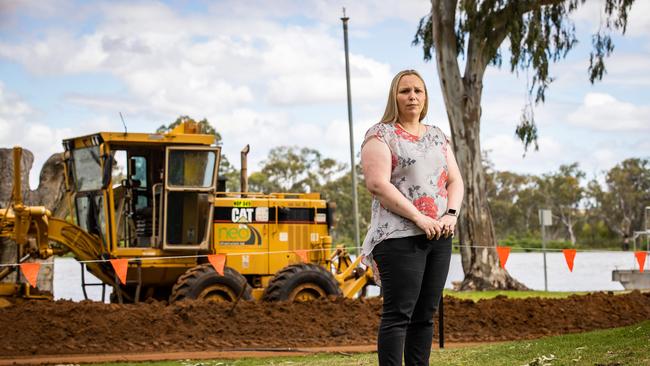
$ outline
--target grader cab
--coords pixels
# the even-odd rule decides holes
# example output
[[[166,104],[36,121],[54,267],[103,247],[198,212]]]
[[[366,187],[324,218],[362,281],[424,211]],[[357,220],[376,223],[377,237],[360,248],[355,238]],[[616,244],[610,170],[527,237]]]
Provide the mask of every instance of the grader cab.
[[[217,192],[217,175],[220,159],[220,148],[214,145],[214,136],[198,133],[196,124],[185,122],[166,134],[122,133],[101,133],[69,139],[63,142],[68,205],[72,214],[68,221],[54,218],[47,209],[22,206],[19,188],[14,190],[14,200],[10,207],[0,210],[0,235],[14,240],[18,245],[18,259],[46,258],[69,251],[104,284],[114,288],[110,300],[118,302],[135,302],[150,298],[173,301],[202,298],[217,301],[229,301],[258,299],[302,301],[327,296],[355,296],[373,280],[369,270],[362,270],[343,248],[333,248],[329,231],[333,223],[332,207],[316,193],[288,193],[266,194],[247,192]],[[0,296],[29,297],[34,293],[27,284],[0,285]],[[126,281],[120,281],[110,259],[126,259],[128,263]],[[221,272],[208,260],[216,255],[226,260]],[[20,160],[13,159],[15,173]]]

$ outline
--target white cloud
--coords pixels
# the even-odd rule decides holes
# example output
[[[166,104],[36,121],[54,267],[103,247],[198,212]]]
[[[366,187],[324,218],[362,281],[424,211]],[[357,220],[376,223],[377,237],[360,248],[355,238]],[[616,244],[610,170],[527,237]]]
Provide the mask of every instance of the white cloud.
[[[621,84],[619,85],[646,87],[650,86],[650,75],[647,73],[650,68],[650,60],[646,53],[641,53],[631,54],[629,53],[623,54],[615,52],[610,59],[606,62],[607,74],[603,79],[606,83]],[[648,33],[650,34],[650,28]]]
[[[62,140],[76,135],[79,136],[96,132],[115,130],[119,126],[119,122],[113,121],[105,117],[98,117],[78,123],[74,130],[70,128],[57,128],[47,125],[38,118],[41,114],[20,97],[10,91],[0,81],[0,147],[7,148],[19,146],[32,152],[34,156],[34,161],[29,176],[30,187],[34,189],[38,187],[40,171],[43,165],[52,154],[62,152]]]
[[[568,115],[567,119],[570,123],[595,130],[610,131],[641,131],[650,129],[650,106],[638,106],[631,103],[623,102],[608,94],[594,93],[587,93],[581,106],[576,110]]]
[[[240,148],[247,143],[252,144],[251,161],[253,165],[264,159],[270,147],[282,145],[295,145],[315,147],[323,150],[324,155],[347,161],[347,121],[344,129],[332,129],[324,116],[293,116],[281,111],[294,107],[333,102],[341,104],[341,117],[345,117],[345,73],[341,39],[331,36],[331,28],[323,24],[304,26],[288,26],[262,18],[237,18],[225,12],[214,11],[208,14],[178,14],[165,5],[158,3],[113,3],[98,6],[99,22],[86,34],[71,28],[54,32],[44,32],[45,36],[19,43],[0,42],[0,56],[19,62],[36,74],[59,74],[107,73],[117,77],[129,92],[117,94],[99,91],[92,94],[75,92],[67,95],[65,101],[83,106],[101,116],[125,112],[130,131],[138,129],[132,124],[133,116],[144,115],[164,120],[182,114],[200,118],[207,117],[224,136],[224,152],[236,160]],[[365,56],[352,53],[351,58],[353,97],[357,106],[369,101],[383,103],[388,85],[392,76],[389,65]],[[93,131],[121,129],[118,120],[101,117],[107,124]],[[356,148],[370,123],[364,126],[355,122]],[[56,147],[62,138],[81,134],[76,130],[56,139]],[[31,133],[35,136],[47,133],[39,126]],[[317,1],[307,5],[313,7],[326,7]],[[323,135],[327,141],[326,147],[321,145]]]
[[[181,15],[161,3],[105,3],[97,7],[100,21],[91,32],[80,35],[73,29],[46,32],[44,37],[18,43],[0,42],[0,56],[23,64],[30,70],[39,74],[53,74],[108,73],[117,77],[127,86],[134,104],[164,113],[175,113],[207,115],[220,113],[252,103],[261,98],[272,104],[295,105],[345,101],[345,84],[342,43],[330,34],[331,27],[317,24],[308,27],[290,26],[254,18],[234,19],[230,13],[216,10],[212,13],[204,14]],[[351,60],[353,89],[355,100],[380,98],[392,75],[388,65],[364,56],[352,53]],[[92,96],[76,96],[75,100],[88,106]],[[314,1],[305,6],[315,9],[326,7],[322,2]],[[104,108],[124,103],[119,100],[103,104]],[[369,5],[370,11],[378,14],[380,6]],[[239,6],[233,5],[235,14]]]
[[[222,135],[224,142],[223,151],[234,165],[239,165],[239,152],[243,146],[250,143],[251,149],[249,156],[249,168],[253,170],[259,169],[261,163],[267,156],[270,149],[279,146],[291,146],[306,147],[316,149],[325,157],[333,158],[338,161],[349,165],[350,158],[349,141],[349,129],[347,119],[334,119],[323,124],[312,123],[308,119],[298,120],[283,112],[259,112],[247,109],[238,109],[229,114],[209,118],[213,125]],[[373,119],[359,119],[354,122],[354,140],[355,160],[359,152],[364,134],[371,125],[377,122]]]
[[[398,2],[389,0],[373,1],[313,0],[296,1],[292,0],[275,0],[271,2],[263,0],[255,0],[245,1],[230,0],[216,2],[210,6],[215,13],[228,15],[235,18],[251,17],[262,18],[282,18],[294,16],[305,16],[323,23],[341,25],[342,7],[346,7],[346,14],[350,19],[350,23],[362,27],[366,27],[378,24],[388,19],[399,19],[411,22],[416,22],[422,17],[428,14],[431,9],[430,1],[414,0],[403,0]]]
[[[630,51],[615,50],[611,57],[605,60],[606,73],[601,81],[596,81],[592,88],[615,86],[619,86],[629,88],[645,88],[650,87],[650,74],[646,71],[650,69],[650,60],[647,55],[647,51],[638,49]],[[576,88],[576,86],[584,88],[589,87],[588,75],[589,57],[586,53],[584,57],[575,61],[564,61],[552,67],[551,72],[556,80],[552,83],[550,89],[547,93],[547,96],[553,97],[555,91],[562,88],[567,89]]]
[[[613,85],[645,87],[650,86],[650,76],[647,71],[650,67],[650,59],[647,55],[650,44],[648,36],[650,32],[650,1],[635,1],[629,14],[627,29],[625,35],[621,36],[620,32],[613,32],[613,39],[615,47],[613,54],[605,59],[606,72],[602,81],[596,82],[596,88],[600,85]],[[580,6],[571,18],[576,22],[576,28],[579,44],[569,54],[568,58],[563,60],[556,64],[551,65],[550,74],[555,79],[547,93],[548,97],[552,98],[557,95],[556,90],[563,88],[570,88],[580,85],[589,86],[588,76],[589,54],[592,50],[591,35],[598,31],[604,12],[604,0],[590,0]],[[488,68],[486,75],[490,74],[494,68]],[[525,90],[525,86],[521,86],[521,91]]]
[[[568,160],[572,158],[567,152],[563,144],[556,140],[550,137],[542,137],[538,140],[539,150],[529,149],[525,156],[523,145],[514,135],[500,134],[485,137],[482,144],[482,150],[488,152],[488,157],[497,170],[505,170],[537,174],[554,170],[561,164],[572,163]]]
[[[261,161],[271,147],[281,145],[311,146],[340,161],[349,161],[344,64],[340,17],[343,0],[310,0],[246,1],[226,0],[210,3],[198,11],[194,7],[202,4],[169,5],[162,2],[95,2],[91,5],[65,3],[64,12],[52,6],[20,5],[19,13],[32,12],[39,19],[48,19],[39,28],[16,37],[0,37],[0,58],[16,62],[33,74],[53,76],[66,81],[66,76],[75,75],[78,83],[87,74],[101,81],[93,93],[75,91],[75,86],[68,89],[63,101],[83,107],[97,117],[91,122],[66,133],[65,137],[99,130],[123,130],[116,111],[124,112],[130,131],[144,131],[184,114],[197,118],[207,117],[224,136],[224,150],[236,165],[241,146],[251,143],[251,164]],[[486,135],[482,146],[491,149],[497,168],[544,171],[555,169],[561,163],[579,160],[581,153],[568,149],[551,139],[540,139],[540,152],[531,152],[522,160],[523,147],[512,135],[525,99],[525,80],[520,80],[505,68],[501,70],[490,68],[486,77],[483,102],[482,130]],[[381,59],[358,53],[351,54],[352,87],[355,123],[355,149],[357,154],[364,131],[382,115],[389,83],[396,65],[389,64],[395,59],[388,48]],[[547,104],[536,110],[542,136],[547,136],[544,124],[564,123],[572,111],[577,125],[584,126],[582,109],[595,115],[577,100],[587,86],[586,58],[578,62],[564,61],[550,71],[559,78],[549,91]],[[380,29],[383,21],[395,27],[395,20],[408,21],[413,30],[418,19],[430,11],[430,2],[418,0],[402,1],[359,1],[346,5],[353,36]],[[608,63],[608,74],[603,82],[642,87],[650,84],[650,62],[645,53],[625,54],[618,49]],[[437,125],[450,132],[442,99],[432,102],[426,122]],[[626,108],[626,104],[617,100],[616,108],[635,126],[646,107]],[[21,120],[36,126],[31,134],[43,136],[49,111],[37,111],[42,118],[26,117]],[[635,3],[629,25],[643,24],[643,15]],[[598,9],[588,2],[583,20],[598,19]],[[438,79],[428,80],[430,95],[438,96]],[[0,141],[7,141],[6,122],[0,121]],[[101,80],[109,80],[120,89],[107,91]],[[381,44],[369,43],[363,46],[377,54]],[[57,128],[50,126],[50,136],[58,136],[53,146],[60,147]],[[61,15],[73,10],[79,8],[70,23]],[[642,32],[630,28],[628,36]],[[590,9],[596,9],[596,19],[589,13]]]
[[[628,25],[626,30],[626,34],[633,37],[640,36],[646,36],[650,31],[650,2],[646,1],[635,1],[631,8],[631,11],[628,18]],[[584,22],[590,25],[589,32],[597,32],[600,20],[604,18],[605,0],[590,0],[579,8],[573,16],[573,20]]]
[[[302,104],[332,102],[344,102],[346,98],[346,84],[344,67],[336,63],[320,68],[295,69],[300,71],[285,74],[272,79],[269,83],[268,97],[271,102],[279,104]],[[390,84],[392,75],[388,66],[365,57],[359,56],[353,56],[351,62],[352,66],[351,75],[351,85],[354,101],[373,100],[381,100],[385,93],[386,86]],[[303,60],[312,57],[306,54],[296,58]]]
[[[83,106],[96,111],[107,111],[109,112],[118,111],[124,114],[131,114],[142,113],[146,108],[140,104],[135,102],[134,101],[124,97],[119,97],[108,95],[85,95],[77,93],[67,95],[64,99],[68,102]]]
[[[595,139],[583,134],[578,140],[569,135],[555,137],[551,136],[547,137],[543,136],[539,140],[539,151],[530,149],[524,158],[523,153],[523,144],[513,135],[499,134],[485,137],[482,143],[483,151],[488,151],[488,156],[497,170],[533,174],[540,174],[557,171],[560,165],[578,162],[581,170],[587,173],[588,177],[600,176],[615,165],[628,158],[650,158],[650,144],[642,137],[629,139],[624,141],[614,138]]]
[[[603,148],[599,148],[594,151],[592,156],[592,160],[595,164],[595,166],[600,167],[612,167],[618,163],[622,161],[620,154],[609,148],[605,147]]]
[[[224,133],[222,134],[225,140],[224,151],[237,164],[240,149],[247,144],[251,145],[250,159],[253,170],[259,169],[261,162],[266,159],[270,149],[277,146],[293,146],[313,148],[318,150],[325,156],[345,161],[345,154],[340,154],[339,144],[329,146],[320,139],[326,135],[327,130],[319,125],[307,122],[290,121],[287,117],[270,114],[261,114],[256,112],[239,110],[235,113],[238,114],[238,120],[223,127]],[[343,136],[347,137],[347,130],[339,132],[339,138]],[[315,141],[319,141],[316,146]]]
[[[525,101],[523,97],[518,98],[512,97],[505,96],[495,98],[487,97],[482,103],[482,109],[481,120],[487,123],[499,125],[511,130],[512,131],[519,120]]]
[[[54,153],[62,150],[60,143],[61,137],[70,132],[63,129],[53,129],[43,124],[33,123],[36,113],[32,107],[18,96],[10,92],[0,81],[0,147],[11,148],[14,146],[20,146],[30,151],[34,154],[34,162],[29,177],[29,183],[32,188],[36,188],[38,184],[38,178],[40,173],[40,169],[45,161]]]

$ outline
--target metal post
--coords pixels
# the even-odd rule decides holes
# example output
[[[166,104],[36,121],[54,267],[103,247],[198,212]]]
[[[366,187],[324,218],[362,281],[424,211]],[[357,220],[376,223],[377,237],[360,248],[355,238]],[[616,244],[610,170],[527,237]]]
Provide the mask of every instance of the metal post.
[[[353,214],[354,217],[355,231],[355,245],[358,249],[359,245],[360,247],[359,228],[357,186],[357,181],[354,148],[353,127],[351,94],[348,43],[348,28],[347,23],[349,19],[345,13],[345,8],[343,8],[343,17],[341,18],[343,25],[346,73],[347,93],[348,116],[349,124],[351,173],[352,177]]]
[[[136,287],[134,303],[138,303],[139,302],[140,294],[142,286],[142,266],[141,268],[142,263],[140,259],[136,257],[137,271],[137,280],[138,282]]]
[[[650,235],[648,235],[648,231],[650,230],[650,221],[647,220],[650,219],[650,206],[646,206],[645,209],[643,217],[644,218],[643,229],[646,233],[645,238],[645,250],[650,253]]]
[[[543,209],[539,209],[539,216],[541,229],[542,239],[543,264],[544,266],[544,287],[545,291],[548,291],[547,271],[546,250],[546,243],[545,226],[549,226],[552,225],[552,215],[551,210]]]
[[[547,271],[546,250],[546,242],[545,229],[545,225],[542,225],[541,229],[542,237],[542,248],[543,256],[544,276],[544,291],[548,291],[547,275]]]
[[[80,263],[81,267],[81,283],[82,291],[84,296],[84,300],[88,300],[88,297],[86,289],[85,274],[85,263]],[[102,301],[103,303],[103,298]]]
[[[250,150],[250,145],[248,144],[241,150],[240,157],[240,162],[241,166],[240,173],[240,191],[242,192],[241,197],[243,198],[248,197],[243,193],[248,192],[248,186],[247,163],[247,156]]]

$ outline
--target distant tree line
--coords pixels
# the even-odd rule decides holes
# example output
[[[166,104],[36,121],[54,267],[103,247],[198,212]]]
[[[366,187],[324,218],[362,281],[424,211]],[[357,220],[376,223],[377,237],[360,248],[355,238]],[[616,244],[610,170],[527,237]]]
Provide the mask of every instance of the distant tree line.
[[[541,238],[538,211],[542,209],[551,209],[553,216],[553,225],[547,231],[547,238],[557,246],[606,247],[619,246],[625,237],[631,237],[634,231],[644,229],[645,207],[650,206],[650,163],[648,159],[631,158],[621,162],[602,175],[589,180],[577,163],[562,165],[555,171],[539,175],[520,174],[507,171],[499,171],[487,164],[487,186],[488,204],[494,218],[496,234],[499,241],[509,245],[540,246]],[[260,170],[249,175],[249,187],[251,191],[270,192],[320,192],[325,199],[337,204],[335,241],[353,244],[354,232],[352,215],[351,176],[348,165],[323,157],[316,149],[280,146],[271,149],[267,158],[261,163]],[[357,165],[361,237],[364,237],[370,218],[371,196],[366,189],[361,169]],[[240,177],[237,169],[231,166],[230,176]]]
[[[601,175],[588,180],[585,173],[580,169],[578,163],[563,165],[556,171],[538,175],[528,175],[496,170],[488,164],[487,173],[487,191],[489,205],[493,216],[498,240],[507,242],[538,241],[540,237],[538,209],[551,209],[554,223],[550,228],[550,239],[557,241],[559,246],[578,245],[585,247],[611,247],[620,246],[625,239],[632,237],[634,231],[643,230],[646,226],[645,207],[650,206],[650,164],[648,159],[632,158],[623,161]]]
[[[650,207],[650,161],[646,158],[632,158],[624,160],[609,170],[589,180],[577,163],[562,165],[555,171],[539,175],[523,174],[496,170],[486,155],[482,161],[486,171],[486,193],[498,241],[505,245],[528,247],[539,247],[541,240],[538,210],[551,209],[553,216],[553,224],[547,231],[547,238],[551,241],[550,246],[565,247],[569,246],[588,247],[617,247],[634,232],[645,228],[645,207]],[[291,146],[279,146],[271,149],[266,159],[261,162],[260,169],[249,174],[249,191],[269,193],[274,192],[319,192],[325,200],[336,203],[334,242],[352,246],[354,241],[354,226],[351,187],[351,177],[349,165],[324,156],[316,149]],[[371,196],[366,189],[361,167],[357,165],[361,239],[365,236],[370,220]],[[219,174],[227,178],[227,191],[239,191],[240,171],[223,155]],[[221,135],[205,119],[198,122],[204,132],[214,134],[218,145],[222,143]],[[167,127],[161,126],[157,132],[164,132],[191,118],[182,116]]]

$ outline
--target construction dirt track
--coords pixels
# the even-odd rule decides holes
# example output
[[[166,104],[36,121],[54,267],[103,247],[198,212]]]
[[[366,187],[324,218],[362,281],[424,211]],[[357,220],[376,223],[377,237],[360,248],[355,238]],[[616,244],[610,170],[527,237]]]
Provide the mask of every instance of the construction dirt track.
[[[239,303],[233,313],[229,313],[230,304],[215,304],[203,302],[182,302],[170,305],[162,303],[144,303],[132,305],[105,304],[94,302],[31,302],[0,309],[0,360],[18,356],[77,354],[196,351],[365,345],[374,344],[381,311],[381,299],[374,298],[361,300],[323,300],[306,303],[276,303],[246,302]],[[524,339],[630,325],[650,318],[650,294],[636,291],[628,294],[595,293],[587,295],[574,295],[564,299],[508,299],[503,297],[475,302],[445,296],[445,340],[452,342],[479,342]]]

